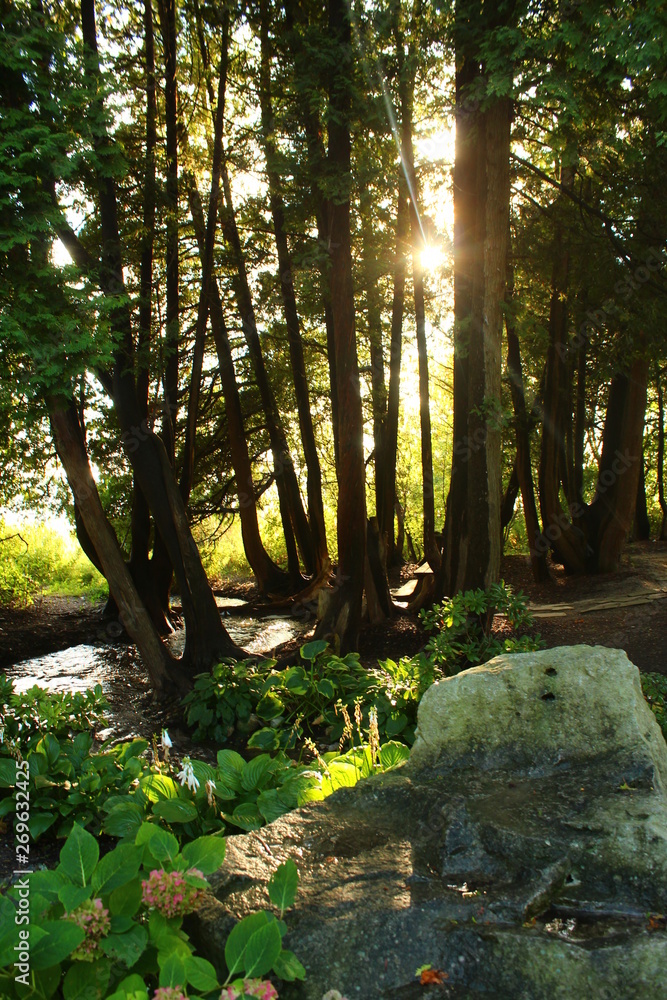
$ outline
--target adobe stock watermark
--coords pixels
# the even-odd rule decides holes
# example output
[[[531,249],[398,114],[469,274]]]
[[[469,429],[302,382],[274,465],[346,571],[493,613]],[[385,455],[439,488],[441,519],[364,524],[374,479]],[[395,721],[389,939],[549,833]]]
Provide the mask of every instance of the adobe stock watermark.
[[[13,874],[21,876],[14,884],[18,897],[18,906],[15,916],[15,924],[19,927],[18,936],[18,943],[14,946],[15,956],[14,966],[16,970],[15,981],[26,987],[30,986],[30,886],[28,876],[33,872],[29,869],[30,861],[30,846],[29,821],[30,814],[29,769],[28,761],[24,760],[16,763],[15,822],[15,859],[16,867]]]

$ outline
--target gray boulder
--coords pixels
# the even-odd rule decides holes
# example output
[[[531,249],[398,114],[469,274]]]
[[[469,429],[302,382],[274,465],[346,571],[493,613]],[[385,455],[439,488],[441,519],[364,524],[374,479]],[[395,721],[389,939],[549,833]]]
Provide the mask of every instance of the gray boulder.
[[[225,940],[235,920],[266,905],[266,883],[280,862],[293,857],[301,873],[298,904],[286,915],[289,931],[286,941],[309,971],[306,982],[280,986],[283,1000],[318,1000],[333,988],[349,998],[408,998],[429,995],[510,1000],[628,1000],[667,997],[667,937],[661,917],[667,898],[667,745],[641,694],[638,671],[621,651],[587,647],[572,647],[503,657],[432,686],[420,705],[418,737],[409,762],[399,770],[339,791],[324,802],[307,806],[250,835],[229,838],[226,864],[212,880],[215,896],[202,905],[190,930],[205,955],[222,970]],[[443,985],[421,986],[414,973],[426,963],[443,972]]]

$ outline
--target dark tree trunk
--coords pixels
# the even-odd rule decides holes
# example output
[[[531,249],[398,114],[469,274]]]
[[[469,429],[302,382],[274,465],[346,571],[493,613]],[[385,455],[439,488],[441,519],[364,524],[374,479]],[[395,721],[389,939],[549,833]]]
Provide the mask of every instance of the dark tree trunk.
[[[331,391],[331,418],[335,465],[338,472],[340,453],[338,436],[339,422],[334,323],[331,296],[328,218],[326,201],[321,188],[321,178],[326,174],[327,158],[323,140],[323,131],[317,110],[307,98],[312,80],[312,55],[304,45],[299,28],[304,27],[307,21],[307,15],[296,0],[284,0],[285,26],[294,60],[297,85],[296,92],[296,102],[305,132],[308,159],[309,175],[312,179],[311,192],[319,244],[321,252],[319,262],[321,293],[326,332],[327,352]]]
[[[567,361],[569,356],[567,296],[569,272],[569,255],[559,213],[566,201],[566,194],[561,194],[555,204],[554,253],[549,324],[549,333],[543,409],[543,424],[539,476],[539,491],[544,537],[548,539],[556,560],[562,562],[567,572],[582,572],[585,567],[582,526],[571,521],[570,516],[578,523],[581,519],[577,514],[579,507],[564,512],[560,500],[561,483],[567,481],[565,467],[565,428],[570,416],[567,411],[569,368]],[[571,191],[574,183],[574,166],[563,166],[560,181],[565,191]]]
[[[202,270],[188,402],[188,408],[180,487],[184,502],[187,506],[193,483],[195,455],[196,431],[207,325],[210,305],[210,296],[213,279],[213,266],[215,235],[220,195],[220,183],[223,147],[222,142],[227,74],[228,16],[225,10],[223,17],[218,93],[214,117],[214,127],[209,204],[203,243],[203,248],[200,252]]]
[[[633,532],[632,532],[634,540],[639,541],[646,541],[650,539],[651,529],[647,503],[645,469],[643,448],[640,458],[640,462]]]
[[[210,667],[219,657],[242,654],[225,630],[190,530],[185,510],[164,445],[154,434],[145,429],[133,374],[135,365],[131,315],[124,284],[114,180],[108,176],[98,175],[102,252],[98,278],[103,292],[110,300],[108,319],[115,332],[117,345],[112,378],[102,371],[98,373],[105,388],[113,400],[125,450],[149,506],[169,560],[178,580],[186,623],[186,643],[182,664],[193,674]],[[88,58],[86,70],[97,84],[94,0],[82,0],[82,32]],[[95,139],[97,152],[102,153],[109,144],[104,127],[99,127]],[[99,113],[96,120],[104,121]]]
[[[298,559],[294,542],[298,545],[306,572],[312,573],[316,564],[312,537],[302,502],[293,462],[266,369],[257,328],[254,308],[247,274],[242,246],[235,219],[230,182],[226,167],[223,163],[222,174],[225,206],[222,215],[222,229],[231,252],[235,271],[233,285],[242,325],[263,407],[273,455],[274,466],[290,572],[296,585],[300,578]]]
[[[641,460],[647,390],[648,363],[643,357],[634,359],[629,372],[615,375],[611,383],[606,415],[596,492],[588,512],[588,545],[586,569],[590,572],[610,572],[617,569],[623,547],[633,524]]]
[[[165,193],[166,221],[166,324],[163,350],[164,364],[163,382],[165,406],[163,416],[162,435],[170,462],[175,465],[175,431],[178,409],[179,344],[180,330],[179,303],[179,238],[178,205],[179,192],[178,179],[178,74],[176,11],[176,0],[158,0],[158,9],[163,47],[165,79],[166,175]]]
[[[132,641],[136,643],[151,680],[155,695],[172,698],[175,693],[185,694],[189,687],[189,679],[179,663],[170,657],[157,632],[134,584],[113,530],[104,513],[88,460],[74,401],[67,402],[52,398],[47,402],[56,449],[64,467],[75,503],[96,557],[96,562],[108,581],[111,593],[118,608],[121,621]]]
[[[661,541],[667,540],[667,501],[665,496],[664,477],[664,450],[665,434],[664,411],[664,398],[659,368],[656,375],[658,414],[657,468],[658,497],[662,516],[662,520],[659,537]]]
[[[524,385],[519,341],[509,308],[506,314],[507,350],[507,365],[515,422],[516,450],[515,468],[521,493],[532,572],[536,582],[544,582],[550,578],[546,560],[546,547],[537,544],[541,536],[535,496],[530,445],[531,418],[526,409]],[[511,309],[514,285],[513,270],[511,266],[508,270],[508,303]]]
[[[378,516],[380,532],[385,540],[387,565],[391,566],[402,563],[402,547],[394,543],[394,514],[396,506],[396,475],[402,343],[402,333],[405,295],[406,253],[409,235],[409,212],[407,196],[407,185],[403,171],[399,168],[396,234],[396,247],[394,265],[390,352],[389,363],[389,384],[387,400],[386,425],[384,438],[385,450],[384,462],[385,478],[382,489],[382,501],[378,503]]]
[[[271,57],[267,2],[263,0],[261,7],[261,49],[262,55],[260,93],[263,136],[273,224],[278,260],[280,287],[287,331],[291,365],[298,411],[300,431],[307,471],[308,513],[312,537],[315,572],[320,572],[329,561],[325,527],[321,472],[310,406],[310,396],[293,279],[293,272],[285,228],[284,209],[280,186],[279,170],[273,136],[270,63]]]
[[[241,401],[236,380],[231,347],[224,319],[222,303],[217,282],[214,275],[210,287],[210,316],[212,332],[217,354],[220,378],[224,399],[232,466],[236,480],[242,535],[246,557],[255,577],[260,592],[268,596],[285,594],[292,589],[289,577],[268,555],[261,540],[257,514],[257,501],[252,474],[252,468],[245,431]],[[195,234],[198,241],[200,255],[204,255],[205,227],[203,213],[195,182],[191,177],[189,185],[189,199]]]
[[[501,554],[500,383],[502,308],[505,295],[509,222],[509,181],[510,101],[501,98],[482,110],[468,97],[480,73],[479,59],[466,40],[469,9],[465,4],[456,14],[457,64],[456,83],[457,123],[454,180],[455,233],[454,237],[455,337],[454,384],[454,442],[451,480],[444,534],[444,556],[436,584],[436,596],[476,587],[487,587],[498,578]]]
[[[501,532],[504,539],[504,533],[511,523],[514,515],[516,500],[520,491],[519,478],[517,468],[517,459],[515,459],[507,486],[503,494],[501,505]]]
[[[366,549],[365,471],[363,448],[363,421],[356,344],[352,269],[349,190],[328,201],[328,241],[331,257],[330,273],[335,349],[336,381],[339,420],[338,437],[340,450],[337,521],[338,539],[338,567],[335,590],[326,612],[318,626],[317,634],[337,636],[342,653],[356,648],[361,617]],[[351,149],[349,127],[352,44],[349,9],[345,0],[329,0],[329,29],[332,42],[336,45],[337,59],[331,71],[329,97],[329,174],[339,190],[342,184],[347,184],[351,165]]]
[[[137,352],[137,397],[144,421],[148,424],[148,414],[152,329],[152,300],[153,266],[156,202],[156,154],[157,136],[156,123],[157,113],[153,21],[152,7],[149,0],[144,1],[145,66],[146,82],[146,142],[143,219],[140,270],[140,293]],[[157,588],[150,564],[151,523],[149,507],[135,475],[133,482],[131,521],[131,548],[129,566],[133,580],[159,632],[163,635],[171,632],[167,594],[164,587]]]

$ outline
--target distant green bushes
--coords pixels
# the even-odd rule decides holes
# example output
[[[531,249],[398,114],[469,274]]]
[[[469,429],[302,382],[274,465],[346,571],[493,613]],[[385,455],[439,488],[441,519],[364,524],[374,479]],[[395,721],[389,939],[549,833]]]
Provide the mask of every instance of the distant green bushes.
[[[31,603],[36,596],[57,594],[66,596],[83,595],[102,598],[107,594],[106,582],[84,554],[74,538],[66,536],[49,525],[41,524],[12,527],[0,520],[0,570],[0,604],[18,603],[23,604]]]

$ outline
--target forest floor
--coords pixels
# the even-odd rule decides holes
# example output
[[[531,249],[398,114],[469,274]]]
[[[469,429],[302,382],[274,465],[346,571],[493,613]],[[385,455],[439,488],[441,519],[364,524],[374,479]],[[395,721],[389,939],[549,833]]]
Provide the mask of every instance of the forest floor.
[[[552,581],[542,585],[534,584],[527,556],[508,556],[503,559],[502,575],[506,582],[527,595],[536,613],[536,626],[548,647],[584,643],[625,649],[630,659],[642,670],[667,673],[667,543],[646,542],[627,545],[619,571],[601,576],[566,577],[561,567],[551,567]],[[51,596],[39,598],[26,607],[0,607],[0,670],[22,660],[62,650],[81,643],[118,642],[118,624],[103,621],[103,603],[81,598]],[[390,657],[394,659],[417,652],[427,640],[416,617],[404,613],[398,615],[389,623],[363,628],[358,648],[363,662],[371,663]],[[252,583],[217,581],[216,593],[252,601],[257,597]],[[290,653],[295,641],[276,651],[280,656]]]

